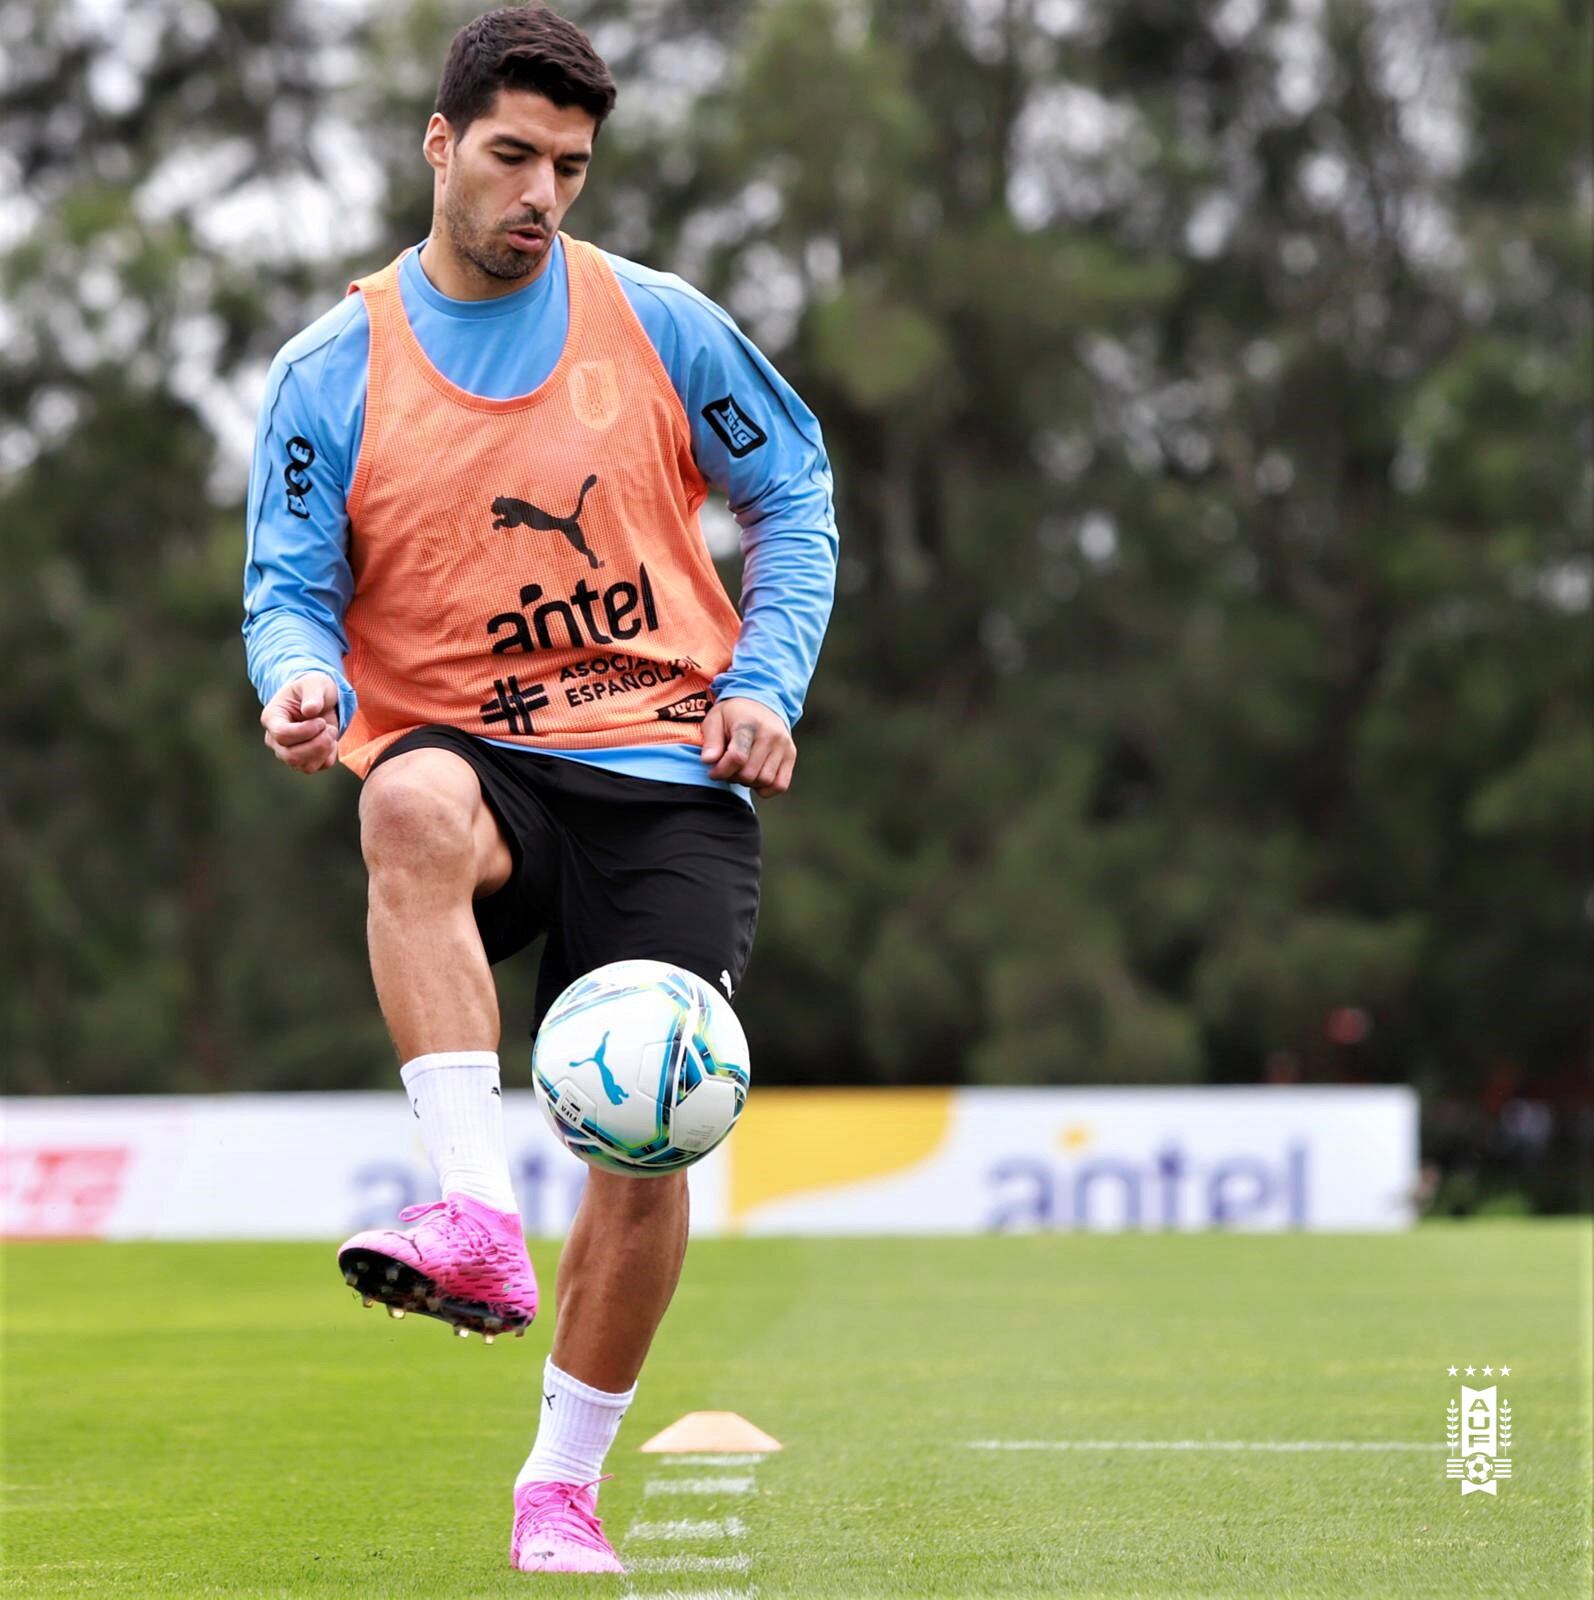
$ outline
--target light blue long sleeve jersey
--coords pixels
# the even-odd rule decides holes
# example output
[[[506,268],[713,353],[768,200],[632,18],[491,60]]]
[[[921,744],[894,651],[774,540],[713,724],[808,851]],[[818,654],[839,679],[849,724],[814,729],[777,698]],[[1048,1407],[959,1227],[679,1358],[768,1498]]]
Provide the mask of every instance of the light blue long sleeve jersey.
[[[707,482],[724,492],[740,527],[743,552],[742,623],[730,668],[713,681],[716,698],[748,697],[797,723],[832,604],[837,544],[830,469],[817,422],[810,411],[722,309],[675,276],[604,254],[663,364],[690,421],[694,460]],[[303,671],[324,670],[340,685],[340,726],[346,729],[358,702],[341,666],[348,647],[342,621],[353,592],[346,502],[362,439],[369,349],[369,325],[363,295],[350,295],[282,348],[271,367],[257,431],[249,494],[244,626],[249,676],[263,704]],[[405,312],[429,360],[454,384],[484,398],[511,398],[534,391],[556,367],[568,330],[568,279],[563,247],[556,239],[548,267],[531,285],[496,300],[456,301],[441,294],[424,274],[419,249],[405,257],[398,276]],[[548,753],[640,777],[723,787],[710,778],[694,745],[655,745]]]

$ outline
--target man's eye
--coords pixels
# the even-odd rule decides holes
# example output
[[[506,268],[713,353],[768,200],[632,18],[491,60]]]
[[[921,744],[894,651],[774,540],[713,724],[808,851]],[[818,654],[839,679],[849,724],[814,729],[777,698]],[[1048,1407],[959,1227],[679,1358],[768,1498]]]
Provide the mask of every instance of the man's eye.
[[[497,152],[497,158],[501,163],[511,166],[518,165],[522,158],[518,155],[502,152]]]
[[[560,167],[560,176],[569,179],[580,175],[582,169],[578,166],[574,165]]]

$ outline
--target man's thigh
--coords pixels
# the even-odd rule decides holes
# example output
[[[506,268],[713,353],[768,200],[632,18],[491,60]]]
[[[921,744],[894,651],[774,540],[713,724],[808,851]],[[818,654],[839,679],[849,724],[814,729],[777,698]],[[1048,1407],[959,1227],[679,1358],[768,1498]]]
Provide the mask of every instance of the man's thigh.
[[[426,727],[405,735],[384,752],[365,780],[368,787],[391,768],[398,782],[406,770],[445,782],[470,805],[479,868],[473,909],[489,962],[497,963],[530,943],[547,927],[557,892],[559,856],[558,829],[516,765],[519,752],[505,752],[450,727]]]
[[[515,865],[510,844],[493,812],[486,803],[475,770],[459,753],[441,748],[415,747],[385,754],[367,775],[361,794],[362,831],[381,825],[380,818],[410,816],[423,828],[428,818],[458,815],[469,831],[474,873],[474,897],[492,894],[506,883]]]
[[[597,792],[584,775],[573,778],[576,794],[562,793],[556,805],[564,836],[557,917],[550,930],[538,983],[534,1027],[564,987],[592,968],[623,959],[656,959],[690,970],[733,997],[746,970],[756,927],[760,896],[761,842],[758,818],[748,804],[722,791],[629,778],[617,786],[611,773],[594,775],[608,781]]]

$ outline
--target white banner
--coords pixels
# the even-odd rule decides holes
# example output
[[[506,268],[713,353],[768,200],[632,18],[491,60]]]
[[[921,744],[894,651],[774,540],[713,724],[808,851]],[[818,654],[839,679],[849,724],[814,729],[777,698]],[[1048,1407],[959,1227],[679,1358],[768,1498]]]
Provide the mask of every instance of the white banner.
[[[1411,1223],[1417,1175],[1417,1104],[1409,1088],[1267,1088],[1171,1089],[964,1089],[754,1090],[741,1125],[723,1148],[692,1169],[693,1227],[697,1233],[968,1233],[1029,1230],[1392,1229]],[[0,1233],[12,1237],[336,1239],[357,1228],[388,1223],[403,1205],[435,1198],[436,1190],[406,1098],[394,1093],[0,1099]],[[554,1142],[527,1089],[504,1094],[511,1165],[528,1233],[564,1233],[579,1201],[586,1168]]]

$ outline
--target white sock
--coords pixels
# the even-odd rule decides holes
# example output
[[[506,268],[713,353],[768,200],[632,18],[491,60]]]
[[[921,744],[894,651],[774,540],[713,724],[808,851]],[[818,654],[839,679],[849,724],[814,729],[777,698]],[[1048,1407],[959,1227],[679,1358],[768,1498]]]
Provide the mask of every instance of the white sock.
[[[420,1127],[424,1146],[438,1177],[443,1195],[461,1193],[501,1212],[518,1212],[509,1172],[503,1123],[499,1062],[495,1052],[445,1052],[420,1056],[402,1066],[401,1076]]]
[[[624,1393],[611,1393],[593,1388],[566,1374],[547,1359],[539,1408],[539,1425],[534,1447],[517,1477],[516,1489],[531,1481],[591,1484],[601,1476],[603,1463],[636,1392],[635,1384]]]

